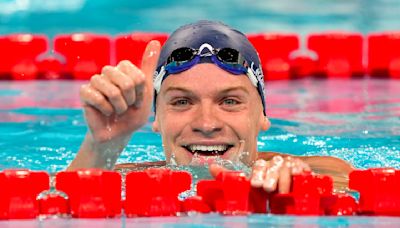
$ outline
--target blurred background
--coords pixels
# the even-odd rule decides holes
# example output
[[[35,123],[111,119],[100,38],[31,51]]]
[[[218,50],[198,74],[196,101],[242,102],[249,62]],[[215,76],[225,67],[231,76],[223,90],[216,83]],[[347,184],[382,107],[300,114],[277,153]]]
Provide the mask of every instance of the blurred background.
[[[199,1],[183,0],[173,0],[169,1],[157,0],[150,0],[146,1],[140,0],[0,0],[0,34],[18,33],[22,32],[41,33],[51,36],[58,33],[87,32],[116,34],[137,31],[171,32],[179,26],[186,23],[201,19],[220,20],[246,33],[268,31],[283,31],[296,32],[301,35],[319,31],[334,30],[355,31],[366,33],[377,31],[396,30],[400,29],[400,0],[281,0],[277,1],[257,0],[203,0]]]

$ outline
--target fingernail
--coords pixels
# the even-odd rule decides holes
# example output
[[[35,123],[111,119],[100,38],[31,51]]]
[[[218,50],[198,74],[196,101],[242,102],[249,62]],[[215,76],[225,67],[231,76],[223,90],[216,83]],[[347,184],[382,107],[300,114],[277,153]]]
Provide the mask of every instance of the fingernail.
[[[263,181],[262,179],[254,178],[252,178],[250,184],[251,182],[251,186],[256,187],[262,187],[264,182]]]
[[[300,174],[302,169],[299,167],[296,166],[292,168],[292,174],[296,174],[294,175]]]
[[[273,191],[275,190],[274,187],[277,181],[275,178],[268,178],[264,183],[263,188],[267,191]]]
[[[156,55],[157,52],[153,50],[147,50],[145,51],[149,51],[148,57],[152,57],[152,56]],[[148,45],[147,48],[152,48],[152,45],[155,45],[153,44],[151,45]],[[157,42],[153,40],[154,41],[151,41],[149,42],[153,42],[151,43]]]
[[[283,164],[284,160],[282,156],[276,155],[278,156],[275,156],[272,158],[274,165],[281,166]]]
[[[263,160],[259,159],[261,160],[256,160],[253,166],[253,170],[255,167],[257,170],[264,169],[265,166],[266,168],[267,162],[268,161]]]

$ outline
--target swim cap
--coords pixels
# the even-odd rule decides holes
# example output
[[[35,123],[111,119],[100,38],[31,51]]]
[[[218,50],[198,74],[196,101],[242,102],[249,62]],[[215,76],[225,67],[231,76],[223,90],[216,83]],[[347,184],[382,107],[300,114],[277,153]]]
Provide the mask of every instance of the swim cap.
[[[247,71],[239,74],[246,74],[257,89],[262,101],[264,115],[266,114],[265,109],[265,99],[264,78],[259,57],[256,50],[245,35],[239,31],[232,28],[220,22],[202,20],[191,24],[184,25],[171,34],[161,49],[160,56],[157,64],[157,68],[153,80],[155,90],[154,109],[156,96],[160,89],[163,80],[170,74],[177,73],[173,71],[169,72],[165,67],[169,61],[174,51],[184,48],[188,48],[202,52],[205,46],[209,51],[225,49],[231,50],[232,49],[237,51],[244,60],[245,64],[242,68],[245,67]],[[232,73],[225,65],[226,64],[213,61],[223,69]],[[199,61],[180,71],[186,70],[198,63],[206,62],[208,61]]]

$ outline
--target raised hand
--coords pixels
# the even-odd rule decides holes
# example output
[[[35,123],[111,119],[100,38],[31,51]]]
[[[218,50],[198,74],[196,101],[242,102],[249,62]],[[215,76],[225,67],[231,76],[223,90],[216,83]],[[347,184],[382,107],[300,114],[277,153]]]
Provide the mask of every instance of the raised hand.
[[[148,120],[151,110],[153,99],[153,75],[158,59],[160,51],[160,43],[157,41],[151,41],[147,46],[143,56],[142,64],[140,69],[128,61],[121,61],[116,67],[110,66],[103,67],[101,74],[94,75],[88,84],[83,85],[80,91],[80,96],[83,106],[85,114],[85,118],[89,128],[88,132],[75,159],[69,165],[68,170],[72,170],[80,168],[104,168],[111,169],[122,151],[128,142],[133,132],[143,126]]]
[[[160,50],[160,44],[156,41],[152,41],[148,45],[144,54],[141,69],[140,69],[127,60],[121,61],[116,67],[110,66],[103,67],[101,74],[94,75],[88,84],[83,85],[80,91],[80,96],[84,107],[85,117],[94,141],[99,142],[105,142],[123,136],[131,135],[131,133],[143,126],[148,120],[151,110],[153,98],[153,84],[152,80],[154,71],[157,63]]]

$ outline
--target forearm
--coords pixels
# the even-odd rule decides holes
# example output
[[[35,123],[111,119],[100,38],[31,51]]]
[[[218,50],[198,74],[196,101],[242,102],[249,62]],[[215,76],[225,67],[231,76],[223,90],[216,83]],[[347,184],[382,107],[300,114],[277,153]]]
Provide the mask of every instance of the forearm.
[[[82,168],[94,168],[113,169],[114,166],[120,154],[125,147],[129,141],[131,135],[122,136],[102,143],[96,142],[93,139],[90,133],[87,133],[83,142],[74,160],[70,164],[66,170],[74,170]]]

